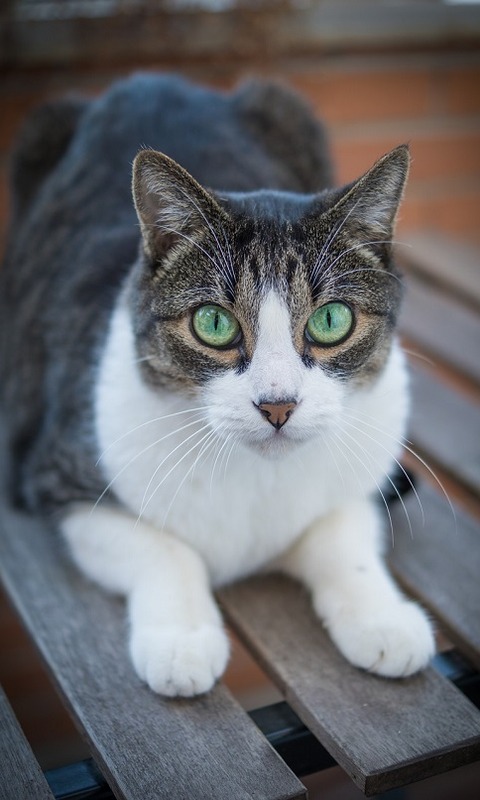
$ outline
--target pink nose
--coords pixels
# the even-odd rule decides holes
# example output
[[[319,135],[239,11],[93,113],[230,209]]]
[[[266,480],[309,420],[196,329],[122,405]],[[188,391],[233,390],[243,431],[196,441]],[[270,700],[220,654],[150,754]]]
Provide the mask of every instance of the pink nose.
[[[267,403],[269,402],[260,403],[257,407],[263,416],[278,430],[285,424],[293,412],[296,405],[296,401],[291,401],[289,402]]]

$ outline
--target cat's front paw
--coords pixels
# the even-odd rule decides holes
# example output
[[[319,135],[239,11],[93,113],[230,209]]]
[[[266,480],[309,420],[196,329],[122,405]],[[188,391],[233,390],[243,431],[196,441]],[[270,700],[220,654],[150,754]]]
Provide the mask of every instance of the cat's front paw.
[[[147,683],[152,690],[160,694],[172,697],[178,696],[191,697],[208,692],[224,671],[228,660],[229,652],[228,637],[221,627],[210,624],[205,624],[193,630],[177,626],[162,627],[144,626],[133,631],[130,641],[130,653],[138,676]]]
[[[332,638],[345,657],[353,664],[376,674],[387,677],[406,677],[415,673],[427,666],[435,651],[435,644],[432,626],[423,610],[414,603],[406,600],[380,608],[373,613],[361,613],[361,609],[345,610],[329,623],[328,627]]]

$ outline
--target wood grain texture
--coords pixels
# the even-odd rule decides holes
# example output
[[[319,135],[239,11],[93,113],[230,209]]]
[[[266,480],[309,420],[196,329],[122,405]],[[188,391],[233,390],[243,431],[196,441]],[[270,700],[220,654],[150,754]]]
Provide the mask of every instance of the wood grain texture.
[[[431,669],[406,680],[388,680],[370,675],[351,666],[337,651],[311,609],[309,600],[301,588],[288,579],[278,576],[256,578],[221,591],[221,600],[229,620],[275,681],[294,710],[361,789],[370,795],[480,759],[480,713],[446,680]]]
[[[424,282],[409,273],[406,279],[406,296],[400,320],[401,331],[411,340],[417,343],[432,356],[450,364],[456,369],[480,382],[480,317],[477,313],[434,285]]]
[[[468,304],[475,304],[480,307],[480,253],[478,249],[468,243],[451,239],[438,232],[434,235],[423,233],[409,234],[408,241],[412,245],[411,249],[401,248],[398,253],[398,257],[416,271],[420,272],[432,279],[436,283],[441,284],[456,295],[463,297]]]
[[[439,464],[477,496],[480,496],[480,408],[471,400],[455,391],[449,386],[435,378],[431,373],[412,364],[411,368],[412,402],[409,429],[409,438],[427,459]]]
[[[51,791],[38,763],[19,725],[4,693],[0,687],[0,800],[53,800],[54,796]]]
[[[117,798],[124,800],[165,800],[194,797],[198,800],[283,800],[305,796],[305,789],[222,685],[208,695],[194,700],[165,700],[152,693],[134,674],[126,653],[123,603],[88,584],[64,558],[58,537],[35,520],[2,507],[0,523],[0,562],[5,586],[43,656],[60,691],[91,751]]]
[[[414,533],[414,540],[407,530],[405,513],[398,503],[392,510],[395,534],[395,545],[391,554],[391,563],[401,582],[412,592],[434,613],[454,643],[480,670],[480,531],[478,523],[458,510],[454,514],[445,497],[438,495],[428,485],[420,485],[418,493],[425,517],[424,523],[418,500],[412,494],[404,500]]]

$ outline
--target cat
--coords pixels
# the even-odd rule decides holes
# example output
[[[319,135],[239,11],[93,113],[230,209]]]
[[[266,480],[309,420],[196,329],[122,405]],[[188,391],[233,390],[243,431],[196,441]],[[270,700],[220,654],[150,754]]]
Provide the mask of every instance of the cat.
[[[395,330],[403,289],[392,255],[392,232],[409,168],[408,147],[401,145],[380,159],[364,176],[344,187],[334,188],[324,129],[301,98],[286,87],[252,80],[228,95],[169,75],[139,74],[119,82],[97,100],[69,98],[39,110],[23,130],[14,159],[12,222],[2,276],[2,393],[19,502],[36,514],[47,515],[61,530],[74,560],[84,573],[107,590],[127,597],[129,649],[135,671],[154,691],[167,696],[194,696],[210,690],[226,668],[230,646],[213,593],[216,587],[261,571],[278,570],[299,580],[309,589],[315,610],[337,647],[352,664],[383,676],[404,677],[426,667],[434,651],[433,629],[424,611],[400,593],[383,562],[384,523],[378,489],[387,486],[401,448],[408,411],[408,375]],[[133,203],[129,183],[133,161]]]

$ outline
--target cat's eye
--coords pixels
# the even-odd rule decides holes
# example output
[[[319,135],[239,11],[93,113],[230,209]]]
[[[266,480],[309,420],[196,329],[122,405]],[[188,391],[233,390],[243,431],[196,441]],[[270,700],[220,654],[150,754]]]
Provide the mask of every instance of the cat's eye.
[[[227,347],[234,344],[240,339],[241,331],[239,323],[233,314],[220,306],[212,304],[208,304],[197,308],[192,317],[192,324],[193,330],[198,339],[205,344],[212,347],[221,348]]]
[[[341,343],[349,335],[353,328],[354,320],[353,313],[349,306],[342,302],[330,302],[320,307],[309,317],[306,328],[307,337],[312,341],[318,344],[325,346],[333,345]]]

